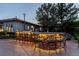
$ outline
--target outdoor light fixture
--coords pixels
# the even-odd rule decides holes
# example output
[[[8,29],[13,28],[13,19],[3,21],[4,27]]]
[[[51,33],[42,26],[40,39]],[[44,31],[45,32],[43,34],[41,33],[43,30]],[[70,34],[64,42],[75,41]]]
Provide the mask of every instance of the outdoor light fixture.
[[[63,40],[64,36],[65,35],[60,34],[56,34],[55,36],[56,40]]]
[[[39,39],[42,40],[46,40],[47,39],[47,35],[45,34],[39,34]]]
[[[38,37],[40,40],[60,40],[64,39],[64,36],[61,34],[41,34],[43,33],[39,34],[38,33]],[[18,36],[21,35],[27,35],[27,33],[29,37],[32,36],[34,38],[36,35],[37,37],[37,34],[36,34],[32,32],[16,32],[17,37]],[[24,33],[25,33],[26,34],[24,34]]]

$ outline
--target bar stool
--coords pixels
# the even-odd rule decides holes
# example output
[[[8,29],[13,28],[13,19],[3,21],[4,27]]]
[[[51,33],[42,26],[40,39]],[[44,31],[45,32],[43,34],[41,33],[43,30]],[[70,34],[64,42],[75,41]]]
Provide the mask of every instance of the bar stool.
[[[24,34],[26,33],[22,32],[21,35],[22,35],[21,38],[22,44],[24,44]]]
[[[59,35],[55,37],[57,41],[57,48],[61,48],[60,49],[60,55],[62,50],[61,49],[64,48],[65,50],[66,43],[65,36],[62,34],[56,34]],[[59,45],[59,46],[58,47],[58,45]]]
[[[34,33],[30,32],[28,34],[28,41],[30,44],[31,46],[32,40],[32,34]]]
[[[16,40],[15,38],[16,42],[17,42],[19,38],[19,32],[15,32],[17,33],[15,34],[16,36]]]
[[[25,31],[23,34],[22,40],[23,44],[25,44],[26,38]]]
[[[22,42],[23,40],[23,35],[21,31],[20,33],[19,42],[22,43],[24,42]]]
[[[20,40],[21,36],[19,31],[18,40],[20,44]]]

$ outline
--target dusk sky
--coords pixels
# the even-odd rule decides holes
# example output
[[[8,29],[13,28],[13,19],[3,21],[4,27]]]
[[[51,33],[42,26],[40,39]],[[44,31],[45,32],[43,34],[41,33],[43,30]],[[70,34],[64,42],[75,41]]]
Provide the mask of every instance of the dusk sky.
[[[36,9],[39,9],[37,8],[41,6],[41,4],[35,3],[36,4],[30,3],[29,4],[27,3],[24,4],[23,2],[22,4],[20,3],[16,4],[18,3],[14,4],[16,3],[12,4],[13,3],[5,4],[7,3],[1,4],[0,2],[0,19],[2,19],[13,18],[17,16],[17,18],[22,19],[23,19],[23,13],[26,13],[26,21],[33,22],[33,23],[37,23],[35,18],[36,16]],[[79,4],[76,4],[78,8]],[[34,19],[34,20],[33,21],[33,19]]]
[[[17,16],[17,18],[22,19],[23,19],[23,13],[26,13],[26,21],[33,22],[33,23],[37,23],[35,18],[36,16],[36,9],[39,9],[37,8],[41,6],[41,4],[35,3],[36,4],[30,3],[32,4],[24,3],[26,4],[23,3],[19,4],[21,3],[16,4],[18,3],[14,4],[16,3],[12,4],[13,3],[9,4],[5,4],[7,3],[1,4],[0,2],[0,19],[2,19],[13,18]],[[34,20],[33,21],[33,19],[34,19]]]

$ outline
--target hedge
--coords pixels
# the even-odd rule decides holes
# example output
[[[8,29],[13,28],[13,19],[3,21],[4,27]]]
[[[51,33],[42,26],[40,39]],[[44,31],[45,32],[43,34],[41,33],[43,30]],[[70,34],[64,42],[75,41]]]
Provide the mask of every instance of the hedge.
[[[0,32],[0,39],[6,39],[15,38],[15,33],[13,32]]]

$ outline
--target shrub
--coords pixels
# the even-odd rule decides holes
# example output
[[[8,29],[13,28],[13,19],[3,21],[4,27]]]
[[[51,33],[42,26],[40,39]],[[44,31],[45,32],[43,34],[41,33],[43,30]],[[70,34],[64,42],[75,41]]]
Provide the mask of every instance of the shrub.
[[[0,32],[0,39],[6,39],[15,38],[15,33],[11,32],[7,32],[3,31],[5,32]]]

